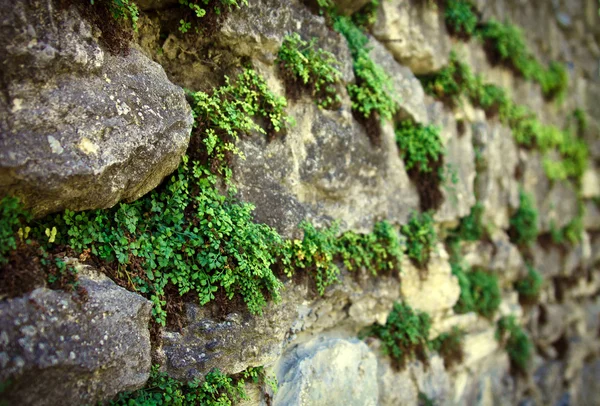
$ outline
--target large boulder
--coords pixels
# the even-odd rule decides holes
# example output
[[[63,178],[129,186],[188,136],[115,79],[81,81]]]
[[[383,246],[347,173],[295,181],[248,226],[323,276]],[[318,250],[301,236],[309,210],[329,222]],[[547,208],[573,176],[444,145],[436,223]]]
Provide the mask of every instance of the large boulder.
[[[87,293],[87,299],[64,292],[40,288],[22,297],[7,300],[0,303],[0,380],[9,385],[0,396],[7,404],[22,405],[71,405],[94,404],[111,398],[121,391],[134,390],[143,386],[148,378],[151,366],[150,336],[149,327],[151,303],[140,296],[117,286],[105,276],[86,270],[80,278],[80,285]]]
[[[111,55],[99,45],[97,32],[73,7],[66,9],[49,0],[41,2],[31,0],[14,3],[1,1],[0,63],[3,67],[0,103],[0,195],[17,195],[37,216],[66,209],[79,210],[110,207],[122,200],[135,200],[155,187],[176,168],[187,147],[193,119],[182,89],[169,82],[162,68],[134,49],[123,55]]]

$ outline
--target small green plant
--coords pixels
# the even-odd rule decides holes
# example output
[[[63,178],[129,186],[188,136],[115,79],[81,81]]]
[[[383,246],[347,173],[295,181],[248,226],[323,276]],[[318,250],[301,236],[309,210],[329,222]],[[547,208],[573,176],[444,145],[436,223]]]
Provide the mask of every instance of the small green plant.
[[[415,311],[408,305],[401,303],[395,303],[393,308],[389,315],[385,325],[374,324],[369,331],[370,335],[378,337],[382,342],[382,346],[384,353],[389,355],[392,359],[392,365],[396,368],[400,369],[404,368],[408,360],[416,358],[428,366],[429,334],[431,323],[430,316],[426,313]]]
[[[25,220],[29,219],[28,215],[24,210],[22,205],[18,199],[13,197],[5,197],[0,200],[0,265],[7,262],[7,255],[12,251],[16,249],[19,236],[19,230]]]
[[[342,75],[339,69],[339,62],[333,54],[317,47],[315,38],[308,42],[303,40],[298,33],[294,33],[285,37],[278,54],[278,60],[281,68],[295,81],[299,80],[304,87],[308,87],[313,97],[316,97],[317,104],[323,108],[334,108],[341,103],[341,99],[337,91],[336,86],[340,81]]]
[[[467,39],[471,37],[475,32],[478,22],[478,18],[474,11],[474,7],[469,1],[461,0],[450,0],[446,3],[445,14],[444,12],[446,24],[451,34],[460,37]]]
[[[461,330],[457,327],[453,327],[451,331],[449,332],[442,333],[431,342],[431,347],[434,351],[438,352],[443,359],[444,359],[445,368],[450,369],[463,362],[464,356],[463,339],[464,341],[465,332]]]
[[[304,232],[303,240],[285,241],[279,257],[286,274],[291,277],[295,269],[307,269],[314,277],[318,293],[323,295],[326,287],[337,282],[340,270],[336,262],[341,261],[350,272],[363,267],[376,276],[379,272],[389,272],[399,269],[402,253],[402,248],[397,231],[388,222],[380,222],[375,224],[373,232],[368,234],[359,234],[352,232],[347,232],[338,237],[339,231],[339,225],[335,222],[331,227],[318,230],[311,224],[303,221],[300,226]]]
[[[522,30],[514,25],[507,23],[501,23],[492,19],[484,24],[479,31],[479,35],[486,44],[488,50],[494,53],[495,58],[511,67],[525,78],[537,82],[541,85],[543,94],[549,99],[556,98],[561,100],[567,90],[568,82],[568,76],[564,67],[560,64],[556,62],[552,62],[546,70],[531,53],[525,42]]]
[[[369,56],[369,50],[366,46],[368,42],[367,36],[347,17],[340,16],[335,19],[334,29],[346,37],[353,59],[353,65],[357,83],[348,85],[348,90],[352,103],[352,109],[366,119],[377,116],[388,120],[392,119],[398,108],[395,91],[390,78],[381,67],[374,62]]]
[[[462,62],[455,51],[451,51],[449,58],[449,64],[435,73],[430,75],[424,75],[419,77],[426,93],[446,102],[453,106],[458,105],[462,96],[471,94],[476,82],[476,78],[467,64]]]
[[[242,5],[248,5],[248,0],[179,0],[180,5],[185,8],[190,10],[197,19],[199,19],[205,16],[207,12],[207,6],[212,6],[215,14],[220,15],[226,10],[231,11],[233,6],[239,9]],[[192,23],[187,19],[181,19],[179,30],[183,33],[185,33],[191,29]],[[216,6],[215,3],[219,3]]]
[[[519,280],[515,283],[515,289],[519,294],[519,298],[522,303],[531,304],[536,303],[538,300],[540,291],[543,283],[543,279],[540,273],[535,270],[531,265],[527,265],[528,272],[526,277]]]
[[[496,335],[496,339],[505,347],[512,364],[515,367],[520,371],[526,371],[530,359],[532,354],[532,345],[530,340],[526,333],[518,324],[514,315],[503,317],[498,321]]]
[[[406,251],[409,258],[420,268],[424,268],[427,264],[431,253],[435,248],[437,241],[437,234],[435,230],[433,217],[428,213],[415,213],[411,215],[408,224],[401,227],[401,232],[406,238]]]
[[[352,20],[356,26],[363,28],[368,28],[372,26],[376,22],[377,14],[377,10],[380,4],[380,0],[371,0],[364,6],[356,12],[351,16]]]
[[[479,269],[470,271],[466,270],[461,263],[452,263],[452,272],[458,279],[460,290],[460,297],[454,308],[457,313],[461,314],[473,311],[487,318],[491,318],[500,305],[501,301],[501,294],[496,275],[494,275]]]
[[[231,174],[229,163],[232,155],[244,156],[235,145],[238,138],[244,134],[255,132],[271,136],[285,129],[288,124],[293,124],[293,120],[286,115],[285,110],[287,103],[285,98],[277,96],[270,91],[264,79],[253,70],[247,68],[232,82],[229,77],[225,77],[226,84],[213,90],[212,94],[201,92],[187,92],[192,100],[192,107],[197,131],[201,133],[210,167],[217,173],[228,179]],[[256,123],[255,119],[263,119],[266,123],[266,130]]]
[[[159,405],[170,406],[190,406],[195,405],[218,406],[230,406],[240,400],[249,400],[245,388],[245,380],[251,377],[258,376],[256,371],[244,371],[239,378],[235,379],[222,373],[217,369],[213,370],[206,375],[204,381],[196,379],[188,383],[184,383],[171,378],[165,373],[159,372],[159,365],[153,365],[150,377],[145,387],[134,392],[125,392],[120,394],[116,400],[109,403],[114,406],[136,405],[151,406]]]
[[[451,232],[451,237],[464,241],[479,241],[485,236],[486,232],[482,222],[482,219],[484,211],[484,207],[481,202],[477,202],[471,209],[469,215],[461,219],[458,227]]]
[[[139,10],[137,6],[133,1],[129,0],[90,0],[90,4],[94,5],[96,1],[101,2],[107,1],[108,8],[112,15],[114,19],[119,20],[123,20],[127,21],[130,20],[133,28],[136,33],[138,28],[137,23],[139,19]]]
[[[513,242],[519,245],[529,245],[536,240],[539,232],[537,223],[538,219],[538,213],[532,198],[531,195],[522,190],[520,192],[520,204],[518,209],[510,219],[511,230],[509,230],[509,234]]]
[[[186,156],[178,170],[163,187],[130,204],[122,204],[110,210],[100,210],[78,213],[67,211],[54,219],[53,224],[59,229],[56,243],[68,245],[77,252],[88,251],[102,260],[115,263],[116,267],[131,281],[131,288],[148,296],[154,304],[153,311],[156,321],[163,325],[166,321],[165,292],[167,285],[173,285],[181,296],[191,291],[197,294],[201,306],[212,300],[220,288],[230,300],[237,294],[241,296],[252,313],[260,314],[269,297],[278,301],[281,284],[270,268],[275,262],[275,247],[282,244],[282,238],[270,227],[252,222],[253,205],[237,203],[231,196],[223,195],[216,189],[217,177],[196,161],[190,165]]]
[[[427,173],[431,172],[439,166],[439,162],[444,154],[444,150],[440,136],[440,131],[439,127],[430,125],[425,126],[407,121],[402,121],[395,130],[396,141],[400,150],[401,155],[404,160],[406,170],[409,171],[414,168],[423,173]]]
[[[418,406],[435,406],[435,402],[431,399],[424,393],[423,392],[419,392],[418,397]]]
[[[550,232],[552,240],[555,244],[568,244],[575,245],[582,241],[584,229],[583,219],[585,207],[580,202],[578,214],[568,223],[562,229],[557,229],[553,221],[550,223]]]

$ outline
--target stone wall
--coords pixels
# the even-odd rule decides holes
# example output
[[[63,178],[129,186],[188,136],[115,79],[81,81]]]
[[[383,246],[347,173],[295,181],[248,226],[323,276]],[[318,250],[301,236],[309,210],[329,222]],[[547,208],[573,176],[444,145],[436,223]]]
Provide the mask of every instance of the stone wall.
[[[600,377],[600,205],[600,24],[596,0],[542,1],[504,0],[472,2],[483,21],[506,18],[523,29],[531,52],[545,65],[554,59],[567,67],[569,85],[562,103],[545,99],[539,85],[490,60],[479,40],[462,41],[449,35],[444,19],[444,1],[381,0],[368,33],[369,57],[389,75],[399,108],[396,118],[365,125],[352,110],[346,86],[356,82],[351,52],[344,36],[333,30],[327,16],[298,0],[253,0],[224,14],[210,35],[178,32],[179,3],[167,0],[139,1],[140,16],[124,50],[109,50],[104,40],[113,21],[100,22],[86,14],[87,3],[29,0],[16,3],[0,1],[0,59],[2,63],[0,107],[0,196],[16,195],[37,218],[66,210],[106,209],[121,201],[132,202],[155,188],[176,169],[186,149],[193,154],[192,111],[183,89],[208,91],[251,64],[278,96],[287,95],[276,56],[286,34],[296,32],[333,54],[340,62],[340,108],[324,111],[305,93],[297,99],[289,98],[286,111],[296,121],[283,136],[270,140],[259,134],[248,134],[236,142],[245,159],[235,155],[231,161],[236,198],[254,205],[254,221],[272,226],[284,239],[303,238],[299,223],[304,220],[320,228],[339,220],[340,232],[369,233],[379,220],[401,227],[420,206],[419,190],[406,170],[395,140],[394,123],[401,120],[438,127],[445,152],[444,163],[454,169],[457,182],[441,190],[444,200],[433,214],[439,239],[424,273],[405,256],[396,275],[372,276],[367,268],[352,272],[343,267],[338,281],[319,295],[304,277],[284,279],[281,302],[269,302],[262,315],[252,315],[244,307],[214,302],[201,306],[188,294],[180,304],[178,323],[160,327],[152,320],[150,296],[133,290],[124,280],[70,248],[57,249],[76,268],[87,298],[80,302],[75,294],[42,286],[28,293],[0,297],[0,381],[7,383],[0,399],[8,404],[89,404],[109,401],[120,393],[143,388],[154,363],[173,378],[185,381],[203,377],[214,368],[232,376],[259,365],[279,381],[276,393],[264,385],[248,385],[249,405],[417,405],[426,397],[437,405],[600,404],[597,382]],[[588,167],[580,181],[548,179],[540,152],[519,146],[508,126],[467,101],[452,107],[426,94],[417,76],[435,73],[448,64],[452,48],[487,82],[503,87],[513,100],[532,108],[542,124],[563,128],[575,108],[585,111],[588,124],[582,135],[589,149]],[[431,350],[428,364],[414,359],[398,371],[376,337],[361,338],[360,332],[376,323],[383,325],[396,301],[431,315],[430,340],[457,327],[464,331],[462,363],[450,367],[441,356]],[[458,250],[468,266],[484,268],[498,278],[502,302],[492,317],[454,311],[462,289],[451,265],[450,247],[442,242],[477,203],[481,205],[488,236],[478,241],[462,241]],[[517,371],[496,335],[498,319],[513,314],[533,341],[533,355],[525,371]],[[520,189],[533,195],[541,236],[527,249],[514,243],[510,220],[520,206]],[[526,276],[531,266],[544,277],[537,303],[521,302],[513,285]],[[578,241],[559,244],[551,241],[551,232],[569,225],[584,210]],[[341,12],[353,13],[369,2],[336,0]],[[380,125],[377,143],[369,135],[369,125]]]

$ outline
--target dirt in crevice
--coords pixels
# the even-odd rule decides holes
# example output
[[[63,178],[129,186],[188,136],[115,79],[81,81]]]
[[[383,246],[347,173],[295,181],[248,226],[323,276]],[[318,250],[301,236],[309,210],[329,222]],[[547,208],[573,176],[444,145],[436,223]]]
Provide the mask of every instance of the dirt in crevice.
[[[411,168],[408,172],[409,177],[416,187],[419,195],[420,207],[421,211],[425,212],[430,210],[435,211],[439,209],[444,201],[444,196],[440,188],[442,183],[439,174],[439,172],[443,166],[443,159],[441,156],[438,160],[431,163],[432,170],[429,172],[422,172],[416,167]]]

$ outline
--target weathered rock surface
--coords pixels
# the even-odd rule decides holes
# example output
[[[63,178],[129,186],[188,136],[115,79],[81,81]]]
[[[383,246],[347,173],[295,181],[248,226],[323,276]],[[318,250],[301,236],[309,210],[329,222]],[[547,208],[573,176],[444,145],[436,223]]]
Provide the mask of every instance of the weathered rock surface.
[[[162,336],[163,343],[156,356],[166,363],[166,368],[170,375],[183,379],[191,379],[202,376],[215,367],[226,373],[238,373],[251,366],[269,365],[275,362],[285,349],[289,341],[309,336],[333,329],[342,330],[354,336],[364,327],[376,322],[384,324],[393,305],[400,295],[398,279],[384,276],[373,278],[362,274],[358,277],[344,272],[342,282],[327,289],[323,297],[314,297],[304,285],[289,283],[282,294],[282,303],[271,303],[262,316],[253,316],[245,312],[233,312],[221,317],[213,317],[212,311],[220,312],[208,306],[200,308],[194,305],[188,305],[186,326],[180,331],[163,331]]]
[[[438,70],[447,63],[451,45],[442,15],[438,9],[430,7],[423,3],[398,0],[381,2],[377,15],[377,20],[373,27],[373,33],[376,38],[387,47],[393,56],[402,64],[407,66],[416,74],[424,74]]]
[[[467,126],[462,130],[458,129],[464,126],[458,122],[453,114],[444,107],[442,103],[433,101],[429,96],[425,99],[428,104],[428,113],[431,124],[440,127],[440,136],[446,151],[444,158],[443,181],[440,186],[444,199],[443,203],[435,214],[435,220],[441,222],[454,222],[469,214],[472,206],[476,203],[474,190],[475,168],[475,156],[473,146],[471,129]]]
[[[452,273],[450,265],[448,261],[448,255],[443,246],[439,244],[432,254],[425,270],[419,270],[407,259],[403,261],[402,268],[402,282],[400,286],[402,297],[405,302],[413,308],[430,314],[434,318],[438,316],[442,313],[451,309],[458,300],[460,293],[460,289],[458,283],[458,279]],[[429,292],[426,295],[422,292]]]
[[[304,218],[320,226],[336,219],[341,221],[342,229],[352,229],[362,232],[370,232],[375,222],[385,219],[393,223],[404,223],[412,211],[418,207],[418,196],[405,171],[403,162],[399,155],[392,126],[388,124],[383,126],[381,145],[373,145],[362,127],[354,120],[346,105],[337,111],[322,111],[311,100],[303,100],[288,107],[288,112],[297,122],[282,139],[277,139],[269,143],[262,137],[242,138],[237,146],[245,153],[246,161],[236,160],[234,177],[241,199],[256,204],[255,216],[257,220],[273,226],[284,236],[291,236],[297,230],[296,226]]]
[[[277,376],[279,384],[279,389],[273,401],[273,405],[342,405],[373,406],[378,405],[377,361],[375,356],[364,343],[356,339],[350,340],[322,337],[297,346],[283,356],[277,369]]]
[[[151,304],[148,300],[117,286],[109,279],[102,275],[87,271],[80,278],[80,284],[87,292],[89,299],[84,301],[62,291],[53,291],[43,288],[37,289],[26,296],[0,302],[0,381],[10,382],[8,388],[0,395],[0,399],[15,405],[71,405],[92,404],[109,399],[121,391],[135,390],[143,386],[148,378],[151,366],[149,325]]]
[[[181,89],[169,82],[162,68],[132,48],[127,56],[110,54],[99,47],[96,31],[76,12],[74,7],[64,10],[51,1],[40,4],[32,0],[15,4],[1,2],[2,30],[0,37],[0,59],[3,83],[0,104],[0,195],[12,194],[20,197],[35,215],[66,209],[78,210],[109,207],[121,200],[134,200],[157,186],[162,179],[176,168],[188,144],[192,123],[191,111]]]
[[[573,185],[565,181],[561,181],[551,182],[545,174],[543,167],[543,160],[538,152],[533,152],[527,153],[522,150],[520,155],[521,163],[524,167],[523,174],[523,188],[532,194],[538,211],[538,228],[543,232],[549,231],[553,225],[556,229],[563,227],[576,217],[578,208],[577,197],[577,193]]]
[[[475,192],[478,201],[483,205],[484,209],[482,220],[484,224],[491,224],[506,230],[509,226],[509,220],[513,210],[517,209],[519,205],[519,195],[518,182],[514,177],[518,162],[518,151],[513,139],[511,131],[507,128],[494,123],[489,124],[483,121],[479,121],[472,124],[476,161],[477,175],[475,179]]]

